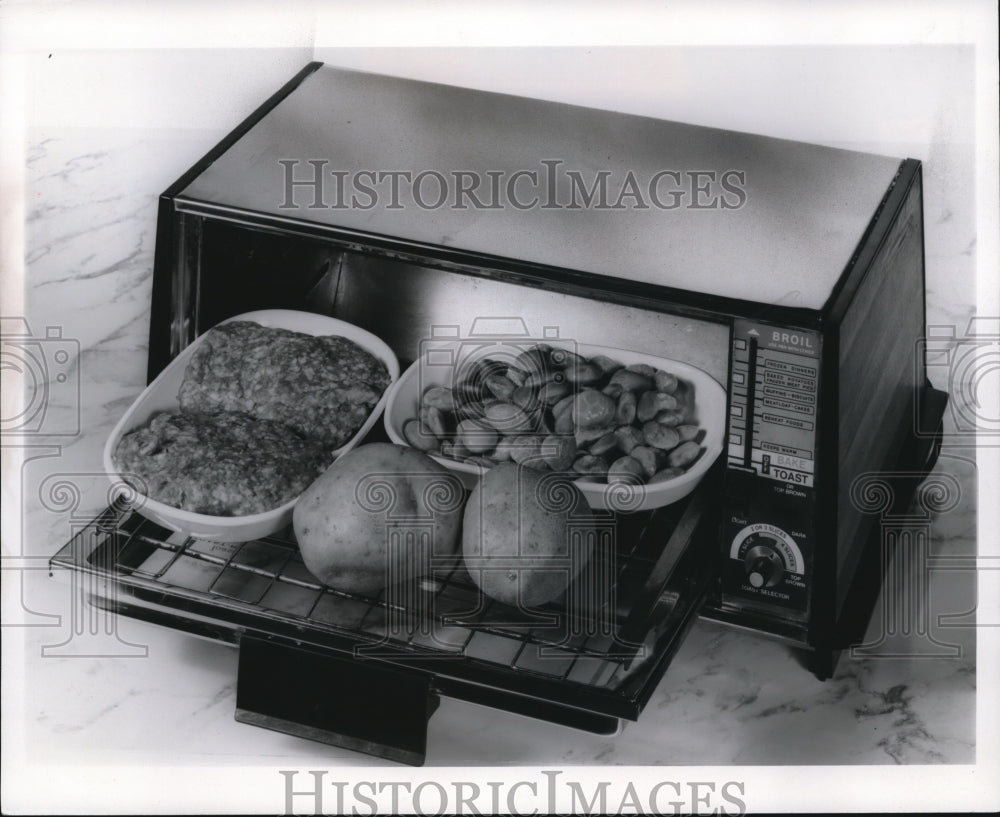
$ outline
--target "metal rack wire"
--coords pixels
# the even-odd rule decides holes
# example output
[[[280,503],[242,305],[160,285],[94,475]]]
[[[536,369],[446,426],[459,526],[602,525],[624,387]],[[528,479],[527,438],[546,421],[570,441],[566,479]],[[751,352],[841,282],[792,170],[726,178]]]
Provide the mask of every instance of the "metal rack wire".
[[[460,563],[420,578],[404,588],[392,585],[373,597],[322,586],[305,567],[290,529],[271,537],[235,544],[192,539],[159,526],[133,511],[109,508],[84,528],[50,561],[53,568],[104,580],[91,586],[90,601],[108,609],[237,643],[243,634],[281,638],[432,673],[439,686],[469,698],[470,685],[510,696],[529,696],[612,716],[637,717],[645,689],[663,673],[657,662],[667,647],[657,641],[657,623],[674,629],[693,618],[698,588],[692,586],[688,571],[659,587],[649,609],[636,609],[650,599],[649,579],[689,504],[684,502],[652,512],[598,517],[609,535],[598,559],[610,585],[584,616],[571,614],[565,602],[525,611],[486,598]],[[637,618],[651,637],[638,641],[621,637],[626,630],[635,634]]]

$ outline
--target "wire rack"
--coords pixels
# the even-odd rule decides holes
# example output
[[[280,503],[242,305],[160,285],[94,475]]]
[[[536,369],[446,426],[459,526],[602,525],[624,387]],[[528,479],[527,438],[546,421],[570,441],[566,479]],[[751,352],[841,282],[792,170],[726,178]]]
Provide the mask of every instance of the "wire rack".
[[[405,585],[392,585],[373,597],[322,586],[306,569],[290,528],[274,536],[246,542],[222,543],[193,539],[164,528],[132,511],[109,508],[77,533],[51,560],[52,569],[67,569],[94,605],[237,644],[244,634],[279,637],[365,659],[404,665],[433,675],[437,687],[468,698],[471,687],[514,696],[527,696],[616,717],[635,717],[700,603],[706,583],[704,572],[679,563],[710,562],[688,548],[656,579],[658,565],[690,506],[686,501],[653,512],[597,516],[603,545],[597,558],[600,592],[582,612],[563,602],[525,611],[488,599],[459,563]]]

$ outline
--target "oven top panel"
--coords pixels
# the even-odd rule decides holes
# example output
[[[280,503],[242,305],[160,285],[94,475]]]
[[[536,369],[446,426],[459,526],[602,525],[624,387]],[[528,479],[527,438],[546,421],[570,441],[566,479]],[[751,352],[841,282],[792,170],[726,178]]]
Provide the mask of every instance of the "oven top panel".
[[[749,301],[818,310],[826,303],[899,169],[899,159],[662,120],[323,66],[312,73],[187,187],[177,198],[379,235]]]

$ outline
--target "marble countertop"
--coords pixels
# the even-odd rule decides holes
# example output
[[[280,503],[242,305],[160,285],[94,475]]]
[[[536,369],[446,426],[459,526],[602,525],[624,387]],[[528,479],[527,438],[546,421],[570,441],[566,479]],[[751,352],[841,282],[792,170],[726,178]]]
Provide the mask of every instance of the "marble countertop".
[[[157,195],[219,137],[202,131],[143,132],[79,128],[29,133],[26,239],[27,317],[34,336],[58,326],[73,356],[69,382],[79,381],[79,392],[53,387],[44,432],[31,438],[31,448],[7,449],[21,467],[5,469],[5,491],[21,506],[20,529],[5,527],[4,557],[15,558],[19,571],[4,571],[5,623],[4,658],[22,669],[12,688],[22,703],[13,723],[28,763],[55,768],[124,764],[131,767],[288,768],[393,767],[389,762],[234,722],[237,650],[126,618],[84,620],[65,584],[50,579],[46,562],[79,524],[102,508],[107,488],[99,454],[108,431],[144,385]],[[971,764],[976,760],[975,576],[972,569],[931,570],[926,592],[917,600],[930,631],[915,630],[894,640],[892,652],[909,657],[844,655],[833,678],[822,683],[801,667],[787,647],[703,620],[698,621],[639,719],[614,737],[594,735],[446,698],[429,723],[427,766],[705,766]],[[961,335],[972,312],[972,247],[975,241],[971,204],[954,193],[954,164],[941,170],[928,164],[926,200],[929,323],[955,325]],[[963,491],[955,509],[930,518],[930,554],[960,565],[976,553],[975,452],[954,446],[944,450],[937,469],[955,475]],[[75,486],[68,495],[53,490],[58,481]],[[87,634],[88,621],[108,631]]]

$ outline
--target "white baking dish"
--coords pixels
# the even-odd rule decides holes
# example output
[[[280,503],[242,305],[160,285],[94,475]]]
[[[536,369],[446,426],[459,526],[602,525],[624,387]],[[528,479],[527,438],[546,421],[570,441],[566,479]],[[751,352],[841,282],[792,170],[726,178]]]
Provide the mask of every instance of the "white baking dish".
[[[157,413],[166,411],[179,412],[178,394],[188,362],[204,338],[203,334],[183,350],[137,398],[115,427],[105,445],[103,454],[104,468],[122,493],[130,499],[138,512],[157,523],[195,538],[218,541],[241,541],[254,539],[277,532],[290,523],[295,499],[267,512],[243,516],[224,517],[196,513],[175,508],[140,494],[126,484],[114,463],[113,454],[122,436],[133,429],[146,423]],[[384,362],[390,375],[390,386],[399,378],[399,363],[393,351],[378,337],[352,324],[326,316],[307,312],[275,309],[251,312],[232,317],[223,323],[240,320],[252,321],[267,327],[287,329],[312,335],[337,335],[351,340]],[[388,387],[364,424],[350,440],[334,453],[338,457],[355,447],[376,423],[387,402]]]
[[[580,480],[576,483],[592,508],[603,508],[626,512],[645,510],[668,505],[689,495],[722,452],[726,417],[726,393],[722,386],[704,371],[682,362],[628,350],[547,340],[550,346],[569,349],[587,357],[605,355],[625,365],[644,363],[671,373],[694,387],[697,422],[706,432],[700,443],[703,450],[698,460],[683,474],[666,482],[637,486]],[[394,443],[407,445],[402,429],[407,420],[417,417],[419,401],[423,392],[431,385],[453,386],[455,365],[462,366],[482,357],[512,358],[525,347],[504,349],[496,344],[476,342],[451,341],[433,344],[407,369],[390,389],[384,416],[385,429]],[[466,487],[473,487],[486,468],[433,454],[433,458],[459,475]]]

